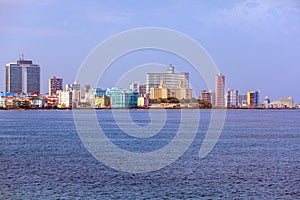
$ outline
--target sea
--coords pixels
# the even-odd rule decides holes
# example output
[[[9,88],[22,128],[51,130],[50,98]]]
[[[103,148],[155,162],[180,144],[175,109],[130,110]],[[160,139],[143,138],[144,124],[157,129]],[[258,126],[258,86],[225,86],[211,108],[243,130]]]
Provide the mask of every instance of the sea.
[[[112,157],[104,155],[111,155],[108,148],[104,148],[99,152],[92,152],[83,140],[74,121],[74,114],[72,110],[1,110],[0,115],[0,199],[173,199],[300,199],[300,110],[227,110],[223,128],[212,149],[205,157],[199,159],[199,153],[208,130],[212,115],[210,110],[187,110],[184,116],[193,119],[196,115],[200,117],[196,130],[186,130],[187,138],[191,134],[187,131],[195,131],[194,137],[179,157],[162,167],[155,170],[136,172],[131,172],[113,167],[97,157],[96,154],[116,163],[121,162],[121,155]],[[126,133],[121,129],[127,126],[146,127],[154,121],[148,110],[124,110],[120,112],[127,112],[132,121],[116,121],[118,113],[111,110],[95,110],[94,112],[97,122],[109,141],[118,149],[136,154],[145,154],[165,148],[176,136],[182,121],[182,110],[156,110],[162,115],[157,115],[156,120],[162,117],[163,126],[153,135],[145,135],[141,138]],[[145,158],[145,164],[155,165],[159,160]],[[128,164],[138,166],[140,160],[128,159]],[[174,152],[181,148],[179,143],[174,147]],[[161,160],[165,159],[162,154]]]

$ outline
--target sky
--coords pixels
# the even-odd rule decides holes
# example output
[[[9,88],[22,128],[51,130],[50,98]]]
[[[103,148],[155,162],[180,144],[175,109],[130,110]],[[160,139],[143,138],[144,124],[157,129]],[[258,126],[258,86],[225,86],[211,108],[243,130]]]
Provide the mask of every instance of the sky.
[[[158,1],[122,1],[88,0],[84,1],[64,0],[0,0],[0,67],[0,91],[5,91],[5,64],[15,62],[23,53],[26,59],[30,59],[41,65],[41,93],[47,93],[48,78],[54,75],[63,78],[65,84],[74,82],[77,71],[89,54],[97,45],[113,35],[130,29],[146,27],[157,27],[166,28],[178,31],[187,35],[202,45],[214,61],[219,69],[226,77],[226,88],[238,89],[240,94],[246,94],[246,91],[260,89],[262,100],[266,95],[273,101],[279,100],[280,97],[294,97],[295,103],[300,103],[300,36],[300,1],[296,0],[263,0],[259,1],[251,0],[228,0],[194,1],[190,0]],[[201,78],[195,75],[188,63],[174,55],[164,52],[146,50],[141,52],[134,52],[121,58],[112,64],[110,70],[99,86],[103,88],[115,86],[119,78],[134,67],[147,63],[158,63],[166,66],[172,63],[177,71],[190,71],[190,82],[198,96],[199,90],[206,89]],[[164,71],[164,67],[158,67],[149,68],[149,72]],[[138,75],[134,81],[145,82],[145,76]]]

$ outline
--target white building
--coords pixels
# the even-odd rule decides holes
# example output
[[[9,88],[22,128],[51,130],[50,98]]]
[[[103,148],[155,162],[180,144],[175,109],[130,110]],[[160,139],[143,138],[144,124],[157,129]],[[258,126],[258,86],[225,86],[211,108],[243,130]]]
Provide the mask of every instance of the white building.
[[[237,108],[238,106],[238,91],[234,89],[228,89],[225,95],[225,107],[228,108]]]
[[[293,98],[291,97],[287,98],[280,98],[281,109],[282,108],[293,108],[294,104],[293,106]]]
[[[72,91],[66,90],[64,91],[60,91],[56,92],[58,93],[58,107],[61,108],[72,108]]]
[[[139,93],[139,83],[137,82],[132,83],[130,84],[130,88],[133,92],[138,93]]]

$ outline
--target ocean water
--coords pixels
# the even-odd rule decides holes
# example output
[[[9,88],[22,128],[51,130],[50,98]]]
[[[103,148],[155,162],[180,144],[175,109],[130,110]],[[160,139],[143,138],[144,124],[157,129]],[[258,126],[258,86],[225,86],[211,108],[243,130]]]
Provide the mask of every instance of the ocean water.
[[[0,111],[0,199],[147,199],[188,199],[300,199],[300,110],[230,110],[226,112],[226,120],[221,136],[212,151],[204,159],[199,159],[198,154],[210,120],[210,111],[190,111],[191,120],[196,112],[200,112],[200,121],[196,136],[188,150],[176,161],[162,169],[152,172],[134,174],[115,170],[101,163],[90,154],[81,141],[74,124],[72,111],[46,110],[13,110],[11,111]],[[155,151],[165,146],[175,136],[179,126],[181,114],[180,110],[166,110],[167,119],[165,125],[157,135],[149,138],[140,139],[127,135],[117,126],[110,110],[96,110],[99,123],[111,141],[124,150],[140,153]],[[147,110],[132,110],[130,113],[133,121],[140,126],[146,126],[151,121]]]

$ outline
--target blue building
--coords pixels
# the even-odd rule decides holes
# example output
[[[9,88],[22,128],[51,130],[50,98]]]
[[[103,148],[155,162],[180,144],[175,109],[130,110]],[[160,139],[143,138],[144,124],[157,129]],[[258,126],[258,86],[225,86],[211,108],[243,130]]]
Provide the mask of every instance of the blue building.
[[[108,88],[106,91],[106,95],[110,98],[111,108],[137,108],[138,106],[138,93],[134,92],[133,91],[129,89],[115,88]]]
[[[14,93],[6,92],[0,92],[0,97],[13,97],[14,95]]]

